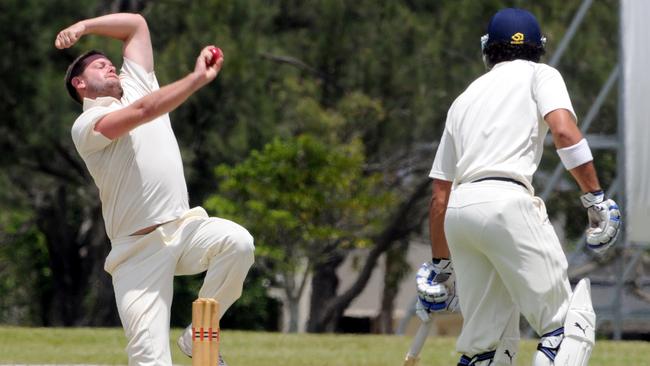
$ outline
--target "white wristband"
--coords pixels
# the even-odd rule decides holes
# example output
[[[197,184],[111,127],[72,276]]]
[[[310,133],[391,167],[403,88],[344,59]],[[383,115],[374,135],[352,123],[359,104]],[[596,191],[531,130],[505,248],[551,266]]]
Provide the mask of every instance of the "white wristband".
[[[569,170],[593,160],[592,154],[586,139],[584,138],[574,145],[556,150],[563,164],[567,170]]]

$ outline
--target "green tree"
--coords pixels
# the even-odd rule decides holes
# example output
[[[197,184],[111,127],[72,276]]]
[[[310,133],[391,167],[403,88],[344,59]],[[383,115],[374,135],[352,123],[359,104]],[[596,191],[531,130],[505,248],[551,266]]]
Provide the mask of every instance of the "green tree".
[[[208,198],[204,206],[211,212],[219,216],[231,218],[247,227],[255,235],[257,262],[274,284],[282,288],[290,311],[290,331],[297,331],[298,303],[312,269],[339,253],[371,245],[370,237],[378,230],[386,213],[392,202],[390,194],[384,189],[379,174],[365,176],[363,169],[365,159],[361,145],[357,141],[347,144],[328,144],[313,136],[305,134],[289,140],[276,139],[268,144],[260,151],[253,151],[247,159],[233,167],[222,165],[216,169],[217,178],[221,181],[218,188],[219,193]]]

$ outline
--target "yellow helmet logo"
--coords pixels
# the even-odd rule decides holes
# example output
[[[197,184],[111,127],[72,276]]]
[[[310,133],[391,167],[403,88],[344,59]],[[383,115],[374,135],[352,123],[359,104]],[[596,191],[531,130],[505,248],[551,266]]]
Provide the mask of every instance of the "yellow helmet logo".
[[[513,40],[509,43],[514,44],[523,44],[524,42],[524,34],[517,32],[511,36],[511,40]]]

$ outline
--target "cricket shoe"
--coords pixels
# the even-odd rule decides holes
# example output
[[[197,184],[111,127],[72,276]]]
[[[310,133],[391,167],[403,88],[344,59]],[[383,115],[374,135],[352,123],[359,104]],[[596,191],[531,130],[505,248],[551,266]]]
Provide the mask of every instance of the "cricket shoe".
[[[181,335],[177,340],[177,344],[181,351],[187,356],[191,358],[192,356],[192,332],[191,325],[186,328]],[[223,359],[219,352],[218,361],[218,366],[228,366]]]

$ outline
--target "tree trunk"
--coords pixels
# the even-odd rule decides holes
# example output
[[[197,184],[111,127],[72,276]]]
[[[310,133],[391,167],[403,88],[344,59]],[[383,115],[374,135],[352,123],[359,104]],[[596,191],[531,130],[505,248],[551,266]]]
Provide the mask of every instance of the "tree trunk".
[[[310,299],[310,314],[307,326],[307,331],[313,333],[334,332],[343,311],[335,313],[322,313],[323,305],[328,299],[336,298],[339,280],[336,273],[336,270],[346,257],[340,253],[332,253],[329,257],[327,261],[315,265],[313,272],[312,283],[312,291]]]
[[[110,277],[103,270],[104,259],[110,247],[105,234],[99,203],[83,208],[78,196],[71,196],[64,185],[60,185],[51,191],[39,193],[35,205],[38,227],[45,237],[47,245],[52,276],[52,293],[49,299],[43,299],[49,310],[43,320],[43,325],[65,326],[96,325],[115,325],[117,320]],[[89,309],[84,308],[83,304],[91,304]],[[81,212],[79,218],[72,214]]]
[[[120,326],[121,324],[117,310],[115,296],[111,277],[104,269],[104,262],[110,251],[111,247],[110,242],[106,234],[105,228],[100,205],[92,208],[91,227],[86,236],[85,243],[79,243],[88,247],[88,253],[87,258],[83,261],[88,264],[89,277],[87,285],[88,286],[86,298],[92,300],[89,304],[83,316],[82,324],[90,326]]]
[[[299,304],[300,298],[291,297],[287,299],[288,303],[289,313],[289,322],[288,333],[298,333],[299,313]]]
[[[335,272],[336,268],[342,263],[343,258],[331,268],[324,268],[320,271],[315,266],[308,327],[308,332],[322,332],[335,330],[336,323],[350,303],[363,291],[381,254],[388,250],[394,242],[405,238],[420,226],[425,216],[426,209],[419,207],[426,192],[431,183],[428,178],[420,181],[409,196],[392,216],[391,221],[381,233],[374,240],[375,245],[371,249],[365,262],[357,278],[350,288],[336,297],[336,290],[328,292],[324,291],[338,285],[338,279]]]
[[[408,240],[402,240],[399,246],[389,249],[386,253],[384,280],[384,286],[382,294],[381,308],[377,318],[377,332],[384,334],[394,334],[393,323],[394,303],[399,291],[399,284],[408,270],[408,264],[405,259],[408,248]]]

